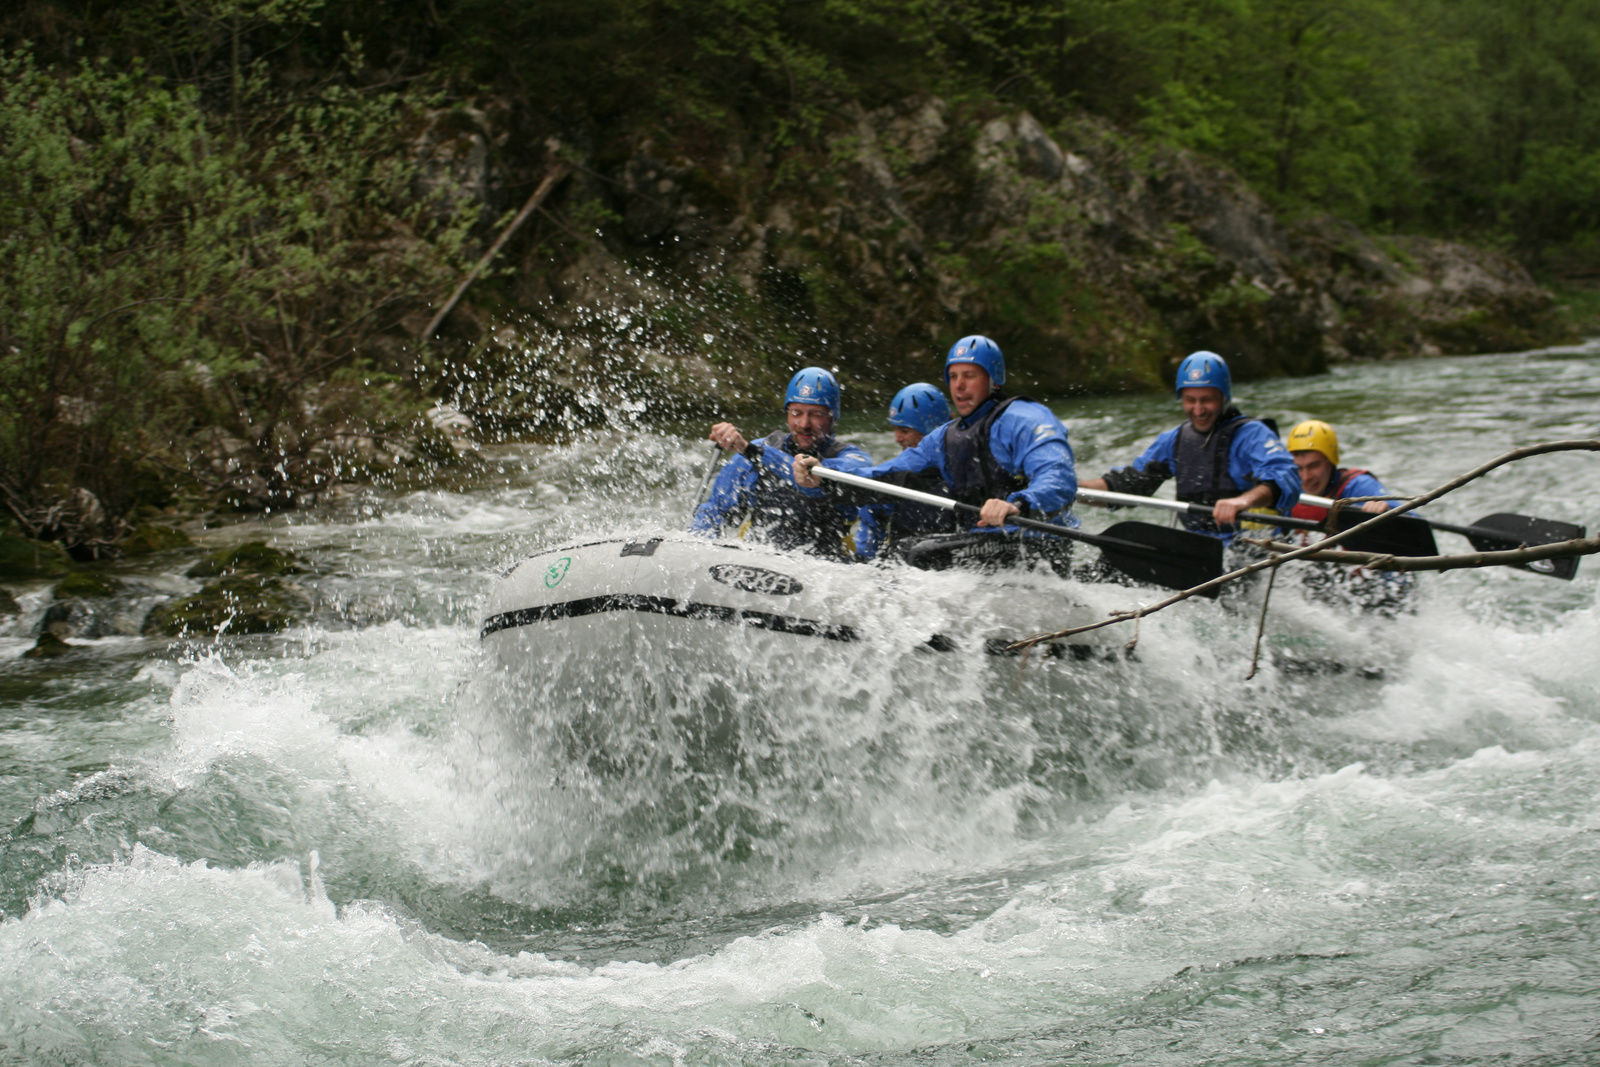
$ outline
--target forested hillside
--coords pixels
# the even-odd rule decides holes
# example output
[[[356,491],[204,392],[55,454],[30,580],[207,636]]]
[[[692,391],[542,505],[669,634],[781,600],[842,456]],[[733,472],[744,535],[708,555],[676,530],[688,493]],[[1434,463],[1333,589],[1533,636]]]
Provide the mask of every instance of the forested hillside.
[[[1048,4],[846,0],[389,0],[16,0],[0,17],[0,270],[0,493],[23,533],[89,554],[117,550],[144,507],[292,507],[345,480],[428,471],[457,457],[420,411],[439,399],[463,405],[485,433],[548,433],[595,421],[738,410],[801,359],[839,363],[856,404],[917,374],[943,338],[978,327],[998,335],[1042,392],[1152,386],[1186,345],[1218,347],[1252,374],[1307,373],[1338,359],[1529,346],[1585,327],[1600,249],[1600,7],[1549,0],[1058,0]],[[545,177],[552,188],[434,335],[433,314]],[[1524,272],[1530,270],[1572,310],[1564,314]]]

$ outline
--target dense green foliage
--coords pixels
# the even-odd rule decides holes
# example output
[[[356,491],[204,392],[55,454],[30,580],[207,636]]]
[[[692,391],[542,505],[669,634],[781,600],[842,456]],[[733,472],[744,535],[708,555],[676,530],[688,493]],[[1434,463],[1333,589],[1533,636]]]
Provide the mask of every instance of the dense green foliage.
[[[1362,224],[1494,240],[1536,259],[1548,253],[1592,255],[1600,222],[1600,6],[1560,0],[832,0],[802,4],[770,0],[460,0],[433,5],[437,20],[390,30],[393,53],[429,59],[453,75],[513,92],[540,109],[529,121],[584,131],[597,140],[640,119],[777,129],[781,137],[805,137],[844,99],[883,100],[922,90],[958,97],[995,97],[1028,105],[1047,120],[1077,106],[1224,158],[1282,207],[1328,209]]]
[[[455,259],[473,212],[436,217],[430,197],[416,194],[414,167],[395,149],[411,100],[326,86],[297,100],[270,90],[255,70],[242,78],[227,114],[208,113],[196,87],[159,78],[137,63],[122,71],[101,60],[46,69],[16,52],[0,62],[0,272],[10,281],[0,289],[0,494],[24,532],[94,550],[119,536],[131,507],[161,502],[180,483],[218,489],[251,506],[284,506],[325,480],[342,461],[340,440],[387,416],[371,383],[368,343],[410,306],[446,287],[461,268]]]
[[[1548,250],[1588,252],[1600,224],[1600,6],[1561,0],[788,0],[379,0],[86,0],[77,4],[24,0],[0,27],[13,44],[28,38],[46,59],[76,57],[84,46],[119,59],[144,56],[154,72],[197,88],[220,108],[237,99],[243,69],[264,62],[282,84],[301,86],[328,79],[352,39],[364,48],[367,84],[425,77],[463,89],[484,86],[517,100],[528,145],[552,131],[596,143],[649,121],[805,139],[848,99],[880,101],[920,91],[1022,102],[1046,119],[1077,106],[1222,157],[1281,206],[1329,209],[1362,224],[1495,239],[1537,256]]]

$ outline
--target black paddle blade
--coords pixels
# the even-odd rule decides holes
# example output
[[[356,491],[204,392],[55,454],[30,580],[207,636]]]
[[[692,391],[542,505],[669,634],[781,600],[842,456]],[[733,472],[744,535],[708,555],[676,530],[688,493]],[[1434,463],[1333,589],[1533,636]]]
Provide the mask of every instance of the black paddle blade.
[[[1478,530],[1494,531],[1495,536],[1477,533],[1467,534],[1471,544],[1480,551],[1499,551],[1577,539],[1587,536],[1585,527],[1556,521],[1505,513],[1497,513],[1478,520],[1472,525]],[[1564,580],[1571,580],[1575,577],[1580,559],[1576,557],[1558,559],[1537,560],[1515,565],[1520,569]]]
[[[1376,530],[1364,533],[1333,547],[1355,551],[1404,556],[1434,556],[1439,554],[1432,530],[1424,519],[1401,517],[1390,520]],[[1338,531],[1342,532],[1374,516],[1357,508],[1339,509],[1338,518]]]
[[[1223,545],[1220,540],[1178,529],[1136,521],[1125,521],[1113,525],[1103,531],[1102,536],[1138,543],[1155,551],[1135,553],[1101,545],[1102,561],[1136,581],[1177,589],[1187,589],[1223,575]],[[1219,588],[1202,595],[1214,598],[1221,592]]]

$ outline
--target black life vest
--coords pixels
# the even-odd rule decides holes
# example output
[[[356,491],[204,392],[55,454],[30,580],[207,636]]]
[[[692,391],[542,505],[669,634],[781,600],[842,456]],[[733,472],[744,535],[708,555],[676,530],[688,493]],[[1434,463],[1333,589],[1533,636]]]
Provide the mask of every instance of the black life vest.
[[[776,431],[763,440],[762,455],[752,460],[759,476],[748,502],[748,522],[762,540],[784,551],[799,550],[826,556],[845,556],[844,539],[850,523],[838,501],[827,496],[813,497],[801,493],[789,482],[771,471],[763,460],[766,453],[781,453],[787,456],[812,455],[824,459],[836,458],[846,447],[831,436],[812,449],[796,450],[791,448],[792,435],[784,431]]]
[[[932,533],[953,531],[962,528],[952,511],[931,505],[897,499],[886,511],[883,523],[883,542],[887,550],[893,550],[908,539]],[[943,480],[935,471],[918,472],[892,472],[881,477],[880,481],[933,495],[946,497],[950,494]]]
[[[1237,408],[1230,405],[1210,432],[1201,435],[1189,421],[1181,425],[1173,452],[1173,469],[1176,498],[1180,501],[1210,506],[1221,500],[1236,496],[1242,491],[1228,471],[1232,440],[1243,425],[1256,420],[1242,415]],[[1219,531],[1213,519],[1185,517],[1185,525],[1192,529]]]
[[[1334,474],[1334,485],[1331,491],[1327,494],[1330,499],[1339,499],[1347,486],[1354,478],[1370,472],[1364,469],[1337,469]],[[1298,503],[1290,512],[1292,516],[1326,522],[1329,508],[1303,503]]]
[[[1020,397],[997,397],[994,407],[979,420],[964,426],[960,419],[948,424],[944,444],[946,465],[952,485],[950,495],[960,502],[980,507],[989,499],[1004,499],[1028,486],[1029,482],[1025,474],[1006,472],[994,457],[990,442],[992,426],[1012,403],[1031,398]]]

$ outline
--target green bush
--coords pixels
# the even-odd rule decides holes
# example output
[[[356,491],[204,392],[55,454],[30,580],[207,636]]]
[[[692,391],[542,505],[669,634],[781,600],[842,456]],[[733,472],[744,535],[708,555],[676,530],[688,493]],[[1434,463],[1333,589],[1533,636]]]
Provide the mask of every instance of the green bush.
[[[366,386],[373,341],[459,276],[474,211],[436,212],[436,198],[417,191],[417,165],[405,141],[408,122],[429,100],[329,87],[295,100],[271,92],[260,77],[245,81],[233,115],[208,113],[193,87],[170,86],[139,66],[119,71],[102,62],[48,70],[18,51],[0,60],[0,271],[9,283],[0,288],[0,496],[28,536],[93,548],[110,543],[124,528],[123,515],[179,482],[256,507],[287,506],[328,479],[340,436],[376,417],[393,418],[396,398]],[[215,454],[213,426],[237,442],[224,463]]]

